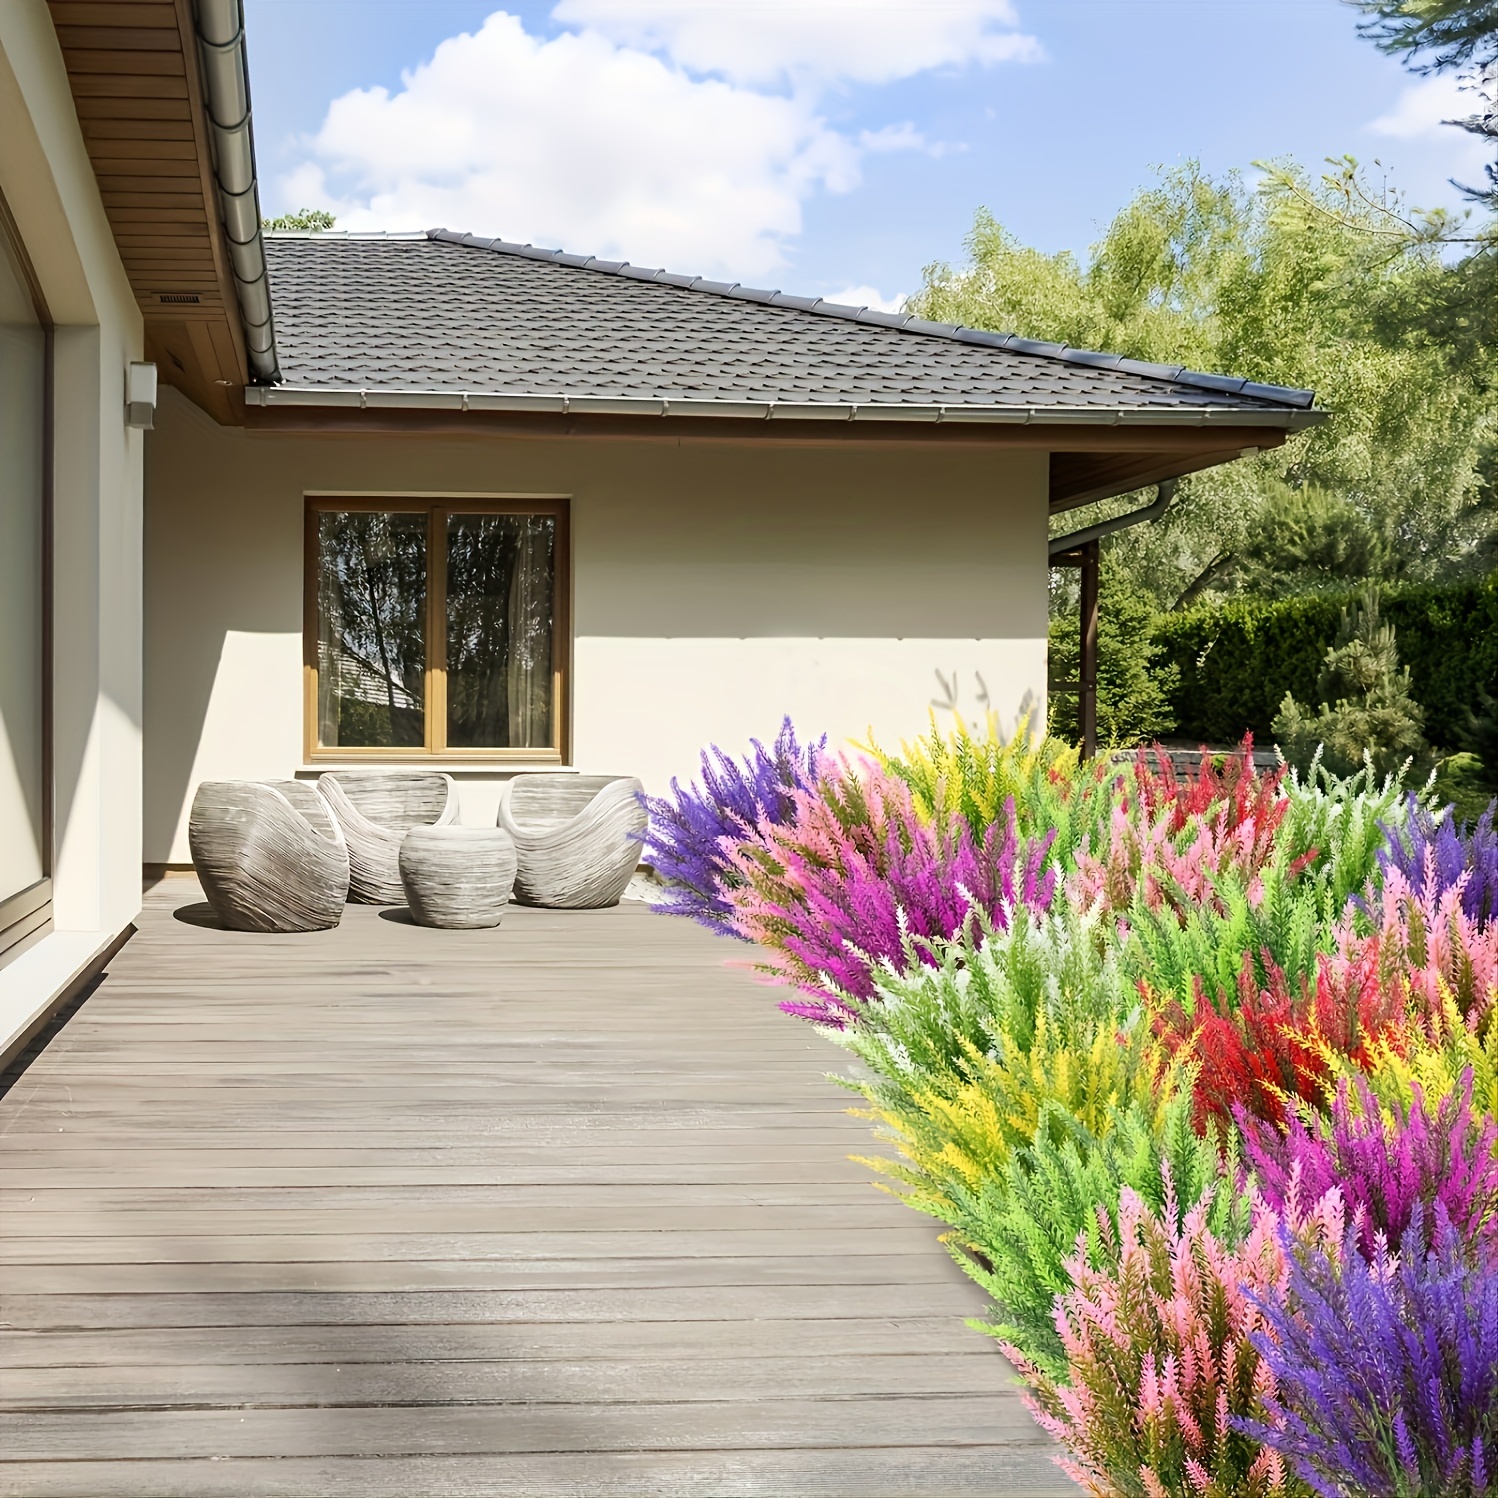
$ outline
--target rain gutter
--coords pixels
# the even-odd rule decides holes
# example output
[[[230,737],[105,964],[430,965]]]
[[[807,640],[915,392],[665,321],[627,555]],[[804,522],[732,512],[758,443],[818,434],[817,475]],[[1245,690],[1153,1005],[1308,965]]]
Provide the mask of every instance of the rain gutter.
[[[944,423],[1182,427],[1259,427],[1297,432],[1320,423],[1329,413],[1313,410],[1215,406],[1198,408],[1063,406],[766,401],[680,397],[581,396],[483,391],[411,390],[279,385],[246,389],[247,405],[280,406],[531,412],[568,415],[599,414],[669,417],[692,416],[762,420],[878,421],[927,424]]]
[[[269,382],[280,378],[261,227],[244,32],[242,0],[195,0],[195,17],[208,117],[212,132],[215,182],[241,318],[252,381]]]

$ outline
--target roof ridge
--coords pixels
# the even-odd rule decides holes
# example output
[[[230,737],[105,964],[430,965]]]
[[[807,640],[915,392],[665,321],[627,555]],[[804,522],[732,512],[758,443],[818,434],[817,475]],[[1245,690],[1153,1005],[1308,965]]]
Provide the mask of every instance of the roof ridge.
[[[428,240],[494,252],[735,299],[791,309],[920,335],[1101,369],[1303,409],[1313,407],[1316,392],[1134,359],[1119,354],[1072,348],[1067,345],[926,320],[904,313],[893,313],[719,281],[616,261],[435,228],[421,236],[371,235],[367,237],[423,237]]]

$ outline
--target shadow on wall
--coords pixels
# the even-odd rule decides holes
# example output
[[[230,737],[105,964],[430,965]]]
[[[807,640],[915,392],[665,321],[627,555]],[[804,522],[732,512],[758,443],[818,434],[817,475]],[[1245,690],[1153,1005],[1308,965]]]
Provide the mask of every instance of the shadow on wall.
[[[145,498],[145,618],[143,857],[147,863],[167,862],[190,795],[195,765],[208,732],[217,738],[215,761],[240,766],[247,779],[292,772],[299,763],[301,595],[301,512],[299,502],[257,506],[225,499],[220,462],[244,461],[242,453],[224,452],[211,465],[199,462],[203,435],[242,444],[243,433],[226,433],[173,390],[164,389],[157,427],[147,442]],[[215,687],[231,688],[241,700],[214,704]],[[289,697],[294,729],[289,739],[284,725]],[[268,743],[275,746],[274,758],[266,761]]]

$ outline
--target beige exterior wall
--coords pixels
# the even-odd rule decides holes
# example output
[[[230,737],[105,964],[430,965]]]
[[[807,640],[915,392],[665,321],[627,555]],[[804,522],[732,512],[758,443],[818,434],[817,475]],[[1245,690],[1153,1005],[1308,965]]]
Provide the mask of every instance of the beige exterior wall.
[[[139,910],[141,845],[141,513],[142,435],[124,426],[125,366],[142,357],[142,323],[110,231],[83,141],[57,40],[44,0],[6,0],[0,7],[0,182],[55,323],[54,755],[56,822],[53,919],[58,933],[118,932]],[[45,982],[44,943],[16,961]]]
[[[186,815],[199,780],[288,776],[302,770],[303,509],[306,492],[564,494],[572,499],[573,763],[585,770],[639,773],[654,790],[694,771],[701,746],[773,734],[787,711],[802,729],[858,740],[871,728],[886,742],[922,731],[932,705],[951,698],[972,719],[990,702],[1009,723],[1026,703],[1044,706],[1047,462],[1045,453],[909,446],[810,446],[527,438],[327,437],[257,434],[222,428],[168,390],[147,453],[146,581],[146,861],[187,862]],[[463,821],[492,822],[502,776],[485,770],[460,776]]]

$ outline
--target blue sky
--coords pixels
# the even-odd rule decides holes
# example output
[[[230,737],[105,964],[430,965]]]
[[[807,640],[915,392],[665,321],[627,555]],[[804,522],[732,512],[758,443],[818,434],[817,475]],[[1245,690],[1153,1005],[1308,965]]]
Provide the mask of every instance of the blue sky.
[[[1456,202],[1446,177],[1479,174],[1474,141],[1438,121],[1462,108],[1450,81],[1421,82],[1355,34],[1356,13],[1338,0],[744,0],[565,0],[498,7],[464,0],[246,0],[263,207],[270,214],[307,204],[333,208],[344,227],[423,228],[437,224],[823,295],[858,290],[858,300],[886,302],[917,287],[926,261],[958,258],[975,208],[984,204],[1029,244],[1080,251],[1157,166],[1196,157],[1213,173],[1284,155],[1314,164],[1343,151],[1384,162],[1390,181],[1421,205]]]

